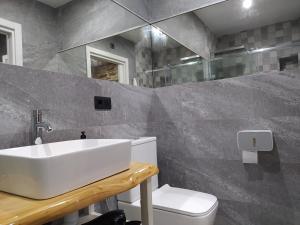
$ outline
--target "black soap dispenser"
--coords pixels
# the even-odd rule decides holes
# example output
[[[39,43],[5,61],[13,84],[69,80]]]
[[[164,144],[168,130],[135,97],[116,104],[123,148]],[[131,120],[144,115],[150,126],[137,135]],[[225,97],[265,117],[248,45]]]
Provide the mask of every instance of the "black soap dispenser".
[[[80,139],[86,139],[87,138],[85,134],[87,132],[83,131],[81,133]]]

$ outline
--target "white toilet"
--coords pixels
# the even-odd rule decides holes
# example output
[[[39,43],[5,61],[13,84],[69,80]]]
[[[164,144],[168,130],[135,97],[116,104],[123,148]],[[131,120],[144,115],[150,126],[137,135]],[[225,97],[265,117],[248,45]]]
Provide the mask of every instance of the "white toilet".
[[[152,193],[154,225],[213,225],[215,219],[218,206],[218,202],[216,197],[212,195],[200,192],[189,190],[171,187],[168,184],[158,189],[158,177],[156,176],[152,178]],[[146,137],[132,141],[132,161],[146,162],[157,165],[157,158],[156,137]],[[118,195],[118,204],[119,208],[124,210],[128,220],[141,220],[140,211],[140,197],[139,186],[125,193]]]

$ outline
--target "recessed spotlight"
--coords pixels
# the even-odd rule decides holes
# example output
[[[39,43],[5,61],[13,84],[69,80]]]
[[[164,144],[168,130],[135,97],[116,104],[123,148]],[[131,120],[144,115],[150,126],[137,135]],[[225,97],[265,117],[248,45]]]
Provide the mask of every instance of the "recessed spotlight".
[[[251,0],[244,0],[243,3],[243,8],[247,9],[251,8],[251,7],[253,3],[253,1]]]
[[[153,26],[151,26],[151,31],[153,40],[165,44],[167,40],[167,36],[159,29]]]

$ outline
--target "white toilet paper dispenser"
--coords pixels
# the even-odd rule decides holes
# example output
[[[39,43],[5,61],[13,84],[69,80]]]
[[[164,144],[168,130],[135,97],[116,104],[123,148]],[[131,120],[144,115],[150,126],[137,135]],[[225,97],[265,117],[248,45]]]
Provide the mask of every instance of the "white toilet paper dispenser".
[[[242,130],[244,131],[239,131],[237,134],[237,139],[238,149],[242,151],[243,157],[243,163],[257,163],[258,161],[258,151],[272,151],[273,149],[273,135],[271,130]]]

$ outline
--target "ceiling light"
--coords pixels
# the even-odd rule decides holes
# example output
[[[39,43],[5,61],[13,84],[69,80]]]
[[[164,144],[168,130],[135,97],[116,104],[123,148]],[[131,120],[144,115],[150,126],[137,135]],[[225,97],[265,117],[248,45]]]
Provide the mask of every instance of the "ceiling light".
[[[251,0],[244,0],[243,3],[243,8],[247,9],[251,8],[253,1]]]
[[[201,57],[198,55],[194,55],[192,56],[180,58],[181,61],[186,61],[194,59],[197,59]]]
[[[153,34],[154,38],[162,39],[166,39],[166,35],[161,31],[157,28],[152,26],[151,32],[152,30],[152,36]]]
[[[153,35],[151,35],[153,43],[158,44],[162,46],[166,46],[167,40],[167,36],[161,31],[157,28],[152,26],[151,27],[151,34]]]

